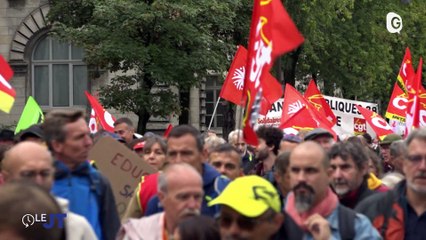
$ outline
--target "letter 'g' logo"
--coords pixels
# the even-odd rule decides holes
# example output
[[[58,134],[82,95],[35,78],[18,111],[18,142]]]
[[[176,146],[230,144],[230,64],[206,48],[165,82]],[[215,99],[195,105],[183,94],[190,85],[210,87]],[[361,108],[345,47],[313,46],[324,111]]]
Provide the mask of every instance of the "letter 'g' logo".
[[[391,33],[400,33],[400,32],[402,29],[403,25],[401,16],[393,12],[389,12],[386,17],[386,24],[387,30]]]
[[[22,218],[22,222],[26,229],[27,227],[28,229],[28,227],[33,225],[35,221],[34,216],[30,214],[25,214]]]

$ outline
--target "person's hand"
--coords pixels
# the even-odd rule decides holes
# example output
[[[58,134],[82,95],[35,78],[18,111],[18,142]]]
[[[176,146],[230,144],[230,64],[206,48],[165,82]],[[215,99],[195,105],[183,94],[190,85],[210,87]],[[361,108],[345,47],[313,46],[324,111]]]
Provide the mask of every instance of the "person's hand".
[[[315,215],[310,216],[304,223],[308,230],[312,235],[315,240],[327,240],[331,239],[331,235],[330,226],[327,220],[318,214],[313,214]]]

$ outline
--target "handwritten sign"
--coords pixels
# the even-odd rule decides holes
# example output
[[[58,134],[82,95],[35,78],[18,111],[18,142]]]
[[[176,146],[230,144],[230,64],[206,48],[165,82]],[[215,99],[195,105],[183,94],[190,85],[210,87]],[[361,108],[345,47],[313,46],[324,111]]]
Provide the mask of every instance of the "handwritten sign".
[[[122,217],[137,185],[139,182],[142,176],[157,172],[157,170],[152,167],[134,152],[129,149],[123,144],[109,137],[103,137],[92,148],[89,155],[89,159],[94,160],[98,168],[110,181],[116,202],[117,209],[120,217]]]

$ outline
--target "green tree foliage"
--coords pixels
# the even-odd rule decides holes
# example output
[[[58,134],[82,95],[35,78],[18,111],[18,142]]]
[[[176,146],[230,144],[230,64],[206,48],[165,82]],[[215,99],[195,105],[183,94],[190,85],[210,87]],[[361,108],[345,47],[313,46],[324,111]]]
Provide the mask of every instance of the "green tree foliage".
[[[208,74],[208,70],[222,72],[227,70],[230,61],[229,57],[235,52],[236,39],[244,39],[248,31],[248,21],[239,19],[243,16],[248,17],[248,10],[252,7],[242,1],[228,0],[222,1],[214,0],[70,0],[52,0],[49,16],[55,34],[62,39],[70,41],[86,49],[86,63],[113,71],[126,73],[113,78],[111,83],[101,88],[100,94],[102,103],[107,107],[133,112],[139,116],[138,131],[144,132],[150,116],[168,117],[173,112],[178,114],[189,105],[180,106],[179,95],[169,87],[176,87],[182,95],[187,94],[191,87],[199,85],[200,81]]]
[[[325,83],[325,90],[326,94],[332,94],[335,88],[341,88],[345,98],[382,103],[382,112],[386,109],[389,98],[399,70],[406,47],[410,47],[415,66],[420,56],[425,56],[426,48],[423,42],[426,37],[426,6],[420,1],[413,1],[409,4],[405,4],[398,0],[386,1],[362,0],[335,0],[323,1],[319,0],[305,1],[294,1],[288,0],[283,2],[306,39],[304,45],[297,51],[283,57],[285,75],[290,82],[295,81],[291,76],[292,72],[296,79],[304,79],[306,84],[312,77]],[[401,34],[390,34],[386,28],[386,16],[388,12],[396,12],[403,18],[403,25]]]

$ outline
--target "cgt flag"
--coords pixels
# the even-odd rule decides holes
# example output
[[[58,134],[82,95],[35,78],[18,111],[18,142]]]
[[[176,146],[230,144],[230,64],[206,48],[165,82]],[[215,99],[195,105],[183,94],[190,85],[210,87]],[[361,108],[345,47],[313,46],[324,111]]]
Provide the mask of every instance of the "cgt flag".
[[[337,120],[335,115],[328,104],[316,85],[314,80],[312,79],[309,84],[304,96],[308,101],[310,103],[315,107],[315,109],[329,121],[333,124],[332,125],[336,124]]]
[[[8,81],[13,77],[13,72],[6,60],[0,55],[0,110],[4,111],[6,113],[10,113],[10,111],[13,106],[15,100],[16,94],[15,90],[14,89],[10,84]]]
[[[359,105],[357,105],[358,110],[369,124],[380,139],[381,141],[386,136],[392,133],[394,133],[391,126],[378,114],[372,111],[362,107]]]
[[[423,61],[421,57],[420,59],[416,74],[411,84],[407,85],[408,98],[406,118],[406,128],[405,133],[408,137],[409,132],[410,133],[413,128],[418,128],[419,126],[420,99],[419,98],[421,89],[422,82],[421,84],[422,74],[422,69]]]
[[[402,90],[406,93],[407,93],[407,85],[411,82],[414,77],[415,74],[414,69],[412,63],[411,53],[408,47],[407,46],[404,56],[397,78]]]
[[[100,126],[99,125],[105,130],[110,132],[114,132],[114,127],[113,125],[115,121],[115,119],[110,113],[106,111],[98,101],[96,98],[91,95],[86,91],[85,90],[85,94],[91,105],[94,112],[95,118],[96,116],[96,122],[99,124],[96,126]]]
[[[385,114],[385,117],[389,119],[396,120],[403,122],[405,121],[406,114],[407,108],[407,103],[408,101],[407,96],[404,92],[399,86],[397,82],[396,84],[395,82],[394,87],[388,106],[387,110]]]
[[[266,73],[270,70],[276,57],[287,52],[292,50],[304,42],[303,37],[298,30],[283,6],[280,0],[255,0],[253,10],[249,39],[248,55],[244,87],[243,98],[246,102],[246,107],[243,122],[243,128],[244,138],[247,143],[253,145],[257,145],[257,138],[253,128],[259,115],[261,102],[263,95],[263,87],[268,85]]]
[[[44,120],[44,115],[42,110],[38,104],[32,96],[29,96],[29,97],[23,110],[20,118],[18,122],[17,126],[15,130],[15,135],[16,135],[21,131],[26,129],[31,126],[35,124],[42,123]]]

